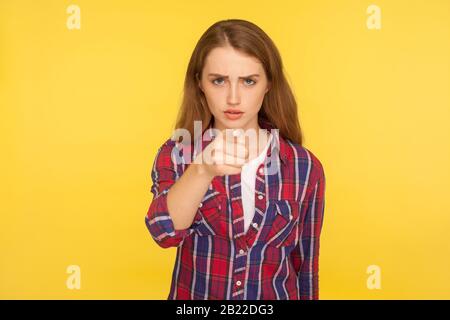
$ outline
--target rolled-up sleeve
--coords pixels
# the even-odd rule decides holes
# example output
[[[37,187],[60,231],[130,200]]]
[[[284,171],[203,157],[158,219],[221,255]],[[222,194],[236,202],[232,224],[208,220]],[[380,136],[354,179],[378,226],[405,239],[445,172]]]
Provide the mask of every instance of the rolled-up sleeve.
[[[153,164],[151,173],[152,183],[151,191],[153,194],[153,198],[145,218],[146,225],[152,237],[158,245],[164,248],[180,246],[184,240],[193,230],[190,228],[179,230],[175,230],[173,222],[168,210],[167,197],[171,187],[179,177],[176,165],[172,159],[172,150],[175,142],[166,142],[159,148]]]

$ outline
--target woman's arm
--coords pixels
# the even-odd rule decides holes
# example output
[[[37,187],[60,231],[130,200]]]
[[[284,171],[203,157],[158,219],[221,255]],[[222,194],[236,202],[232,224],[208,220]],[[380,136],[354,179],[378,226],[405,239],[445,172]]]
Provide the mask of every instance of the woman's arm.
[[[319,299],[319,258],[320,238],[323,222],[325,202],[325,177],[322,165],[314,155],[311,155],[314,169],[311,174],[312,185],[304,202],[305,210],[302,227],[299,231],[300,237],[297,245],[291,255],[292,262],[296,271],[298,272],[298,280],[299,298],[302,300],[315,300]]]
[[[193,229],[191,227],[201,202],[213,178],[218,175],[241,173],[242,166],[249,155],[243,139],[236,139],[225,148],[225,135],[219,134],[217,138],[213,141],[200,153],[181,175],[177,172],[178,167],[172,160],[172,150],[175,142],[166,142],[158,151],[152,170],[152,178],[153,184],[151,190],[154,196],[146,217],[146,224],[152,236],[161,247],[179,246],[183,241],[185,237],[192,233]],[[214,150],[213,162],[206,161],[212,153]],[[206,162],[197,161],[205,158]]]
[[[153,184],[151,190],[154,196],[146,216],[146,225],[155,241],[162,247],[166,248],[180,245],[186,236],[193,231],[190,227],[197,212],[198,207],[213,177],[203,169],[202,164],[190,164],[181,176],[178,175],[176,166],[171,157],[173,146],[173,142],[166,142],[158,151],[152,169],[151,175]]]
[[[192,223],[199,206],[214,176],[211,176],[205,169],[202,164],[191,163],[188,167],[179,180],[173,185],[168,193],[168,210],[173,221],[175,229],[187,229]]]
[[[324,192],[325,180],[320,179],[315,185],[312,194],[312,199],[308,204],[308,209],[305,218],[302,235],[300,239],[300,251],[302,254],[302,262],[300,268],[299,279],[300,299],[319,299],[319,285],[318,281],[319,275],[319,259],[320,237],[323,222],[324,204]]]

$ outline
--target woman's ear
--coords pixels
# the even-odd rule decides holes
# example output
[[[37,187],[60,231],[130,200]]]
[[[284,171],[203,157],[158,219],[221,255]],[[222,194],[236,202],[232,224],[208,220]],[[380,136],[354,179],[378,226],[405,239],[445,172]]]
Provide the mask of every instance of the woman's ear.
[[[265,93],[266,93],[270,90],[271,86],[271,84],[272,83],[268,82],[268,85],[267,85]]]

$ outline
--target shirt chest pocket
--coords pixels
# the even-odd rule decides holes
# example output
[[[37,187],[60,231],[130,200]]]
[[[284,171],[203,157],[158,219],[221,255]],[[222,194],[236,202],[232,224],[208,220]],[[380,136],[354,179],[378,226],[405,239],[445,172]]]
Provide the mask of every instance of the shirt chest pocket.
[[[217,192],[207,192],[207,193],[200,204],[198,209],[193,223],[193,227],[196,233],[200,236],[221,236],[226,237],[227,233],[226,216],[226,204],[227,206],[226,196],[221,194]]]
[[[299,202],[294,200],[270,200],[269,198],[264,224],[258,242],[277,248],[288,246],[295,246],[298,238],[297,236],[298,228],[297,228],[299,220]]]

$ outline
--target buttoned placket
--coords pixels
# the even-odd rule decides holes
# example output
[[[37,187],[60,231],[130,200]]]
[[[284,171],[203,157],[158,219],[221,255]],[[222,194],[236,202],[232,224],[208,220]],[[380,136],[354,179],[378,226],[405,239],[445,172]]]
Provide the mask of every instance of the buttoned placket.
[[[256,239],[263,220],[263,216],[266,210],[265,179],[265,168],[266,162],[262,162],[258,168],[255,183],[255,213],[249,229],[245,233],[244,226],[241,187],[241,179],[240,175],[230,175],[229,178],[230,193],[232,201],[233,214],[233,232],[235,243],[235,252],[233,282],[232,299],[237,300],[244,299],[245,285],[245,278],[247,265],[248,255]]]

